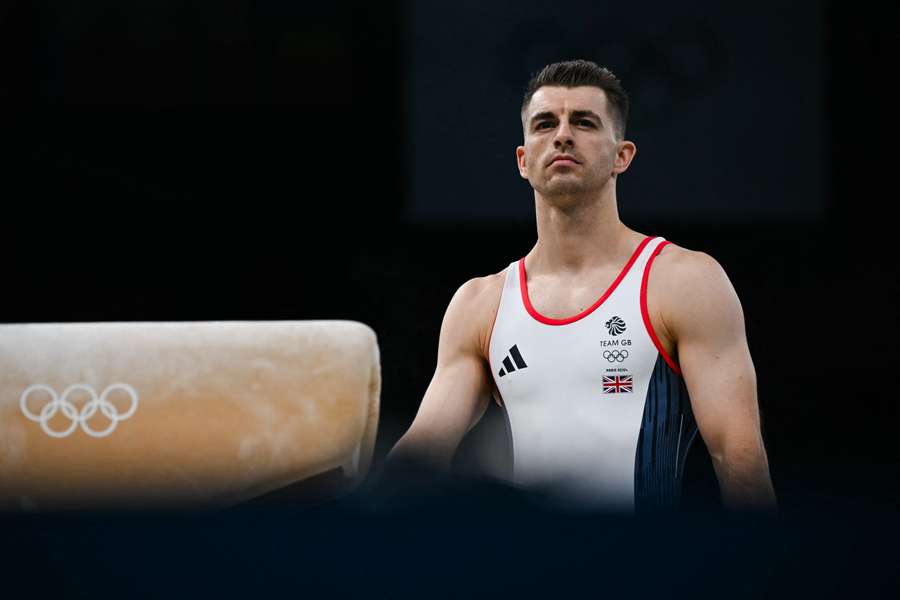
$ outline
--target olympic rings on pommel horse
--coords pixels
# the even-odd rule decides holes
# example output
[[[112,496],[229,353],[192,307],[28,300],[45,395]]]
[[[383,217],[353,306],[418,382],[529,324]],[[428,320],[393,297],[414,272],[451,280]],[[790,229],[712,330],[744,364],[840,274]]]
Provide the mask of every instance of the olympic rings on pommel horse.
[[[381,382],[379,347],[374,331],[362,322],[328,321],[25,324],[0,326],[0,501],[0,510],[48,510],[78,508],[137,507],[214,508],[232,506],[324,473],[339,473],[333,488],[323,493],[334,497],[350,491],[363,481],[370,467],[378,424]]]

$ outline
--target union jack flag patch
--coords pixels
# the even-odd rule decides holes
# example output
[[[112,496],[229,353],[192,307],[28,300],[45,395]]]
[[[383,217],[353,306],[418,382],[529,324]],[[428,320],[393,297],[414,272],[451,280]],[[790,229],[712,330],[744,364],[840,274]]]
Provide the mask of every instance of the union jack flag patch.
[[[613,394],[614,393],[629,393],[633,392],[633,375],[627,375],[622,376],[618,375],[613,375],[611,376],[603,375],[603,393]]]

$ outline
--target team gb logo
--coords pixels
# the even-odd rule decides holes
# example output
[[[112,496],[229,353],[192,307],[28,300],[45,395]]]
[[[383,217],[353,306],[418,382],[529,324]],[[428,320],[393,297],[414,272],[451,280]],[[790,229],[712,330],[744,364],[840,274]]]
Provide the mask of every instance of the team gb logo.
[[[606,321],[605,325],[611,335],[616,336],[622,333],[626,330],[626,325],[623,319],[617,316],[613,316],[607,321]]]

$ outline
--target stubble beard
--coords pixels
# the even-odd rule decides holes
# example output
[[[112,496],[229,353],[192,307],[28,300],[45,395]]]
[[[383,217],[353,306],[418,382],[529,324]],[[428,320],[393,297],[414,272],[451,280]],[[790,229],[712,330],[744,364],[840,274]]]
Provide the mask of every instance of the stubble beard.
[[[544,200],[550,205],[563,210],[575,208],[598,195],[602,186],[600,182],[590,179],[586,180],[578,177],[554,177],[539,188],[535,188]]]

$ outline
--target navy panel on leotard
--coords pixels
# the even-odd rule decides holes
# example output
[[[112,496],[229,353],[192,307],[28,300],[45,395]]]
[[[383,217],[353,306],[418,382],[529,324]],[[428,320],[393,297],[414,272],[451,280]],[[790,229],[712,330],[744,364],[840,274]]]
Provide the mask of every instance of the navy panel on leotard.
[[[676,374],[661,356],[657,359],[649,384],[636,452],[635,471],[635,511],[641,512],[678,507],[681,494],[681,480],[687,454],[698,431],[683,378]]]

